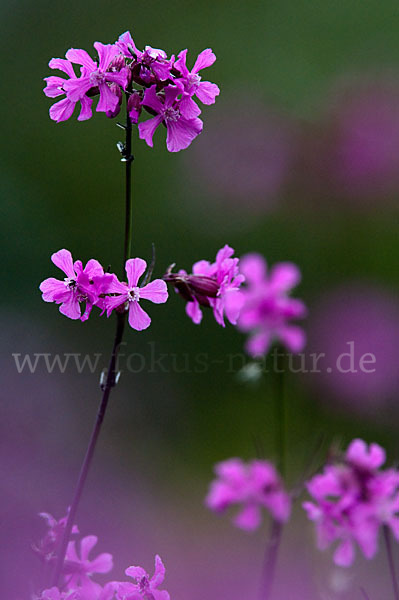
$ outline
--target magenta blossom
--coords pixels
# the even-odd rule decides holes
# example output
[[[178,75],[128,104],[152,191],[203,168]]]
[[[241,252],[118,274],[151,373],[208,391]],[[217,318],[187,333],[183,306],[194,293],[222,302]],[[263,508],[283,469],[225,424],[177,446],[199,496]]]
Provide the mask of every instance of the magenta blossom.
[[[71,62],[83,66],[85,70],[82,73],[81,77],[77,79],[71,79],[64,84],[67,96],[72,101],[77,101],[86,95],[89,90],[98,88],[100,99],[97,106],[97,111],[104,112],[110,111],[112,114],[116,109],[119,102],[118,96],[114,93],[110,87],[114,82],[124,90],[129,80],[128,69],[123,66],[120,71],[110,70],[112,67],[113,60],[120,52],[119,48],[115,45],[109,44],[105,45],[99,42],[95,42],[93,47],[97,50],[99,57],[99,63],[95,62],[85,50],[77,49],[71,49],[67,51],[66,58]]]
[[[91,118],[92,114],[92,99],[86,96],[82,97],[74,101],[67,97],[59,101],[51,106],[49,112],[51,119],[57,122],[68,120],[72,116],[77,102],[81,102],[81,110],[77,120],[82,121]],[[54,98],[63,95],[67,95],[64,86],[68,80],[58,76],[51,76],[44,79],[47,84],[43,91],[47,97]],[[74,71],[74,69],[70,61],[63,59],[52,59],[49,63],[49,68],[60,70],[67,74],[71,80],[78,79]],[[83,67],[82,74],[86,72]]]
[[[245,276],[246,286],[237,294],[233,295],[228,299],[233,310],[236,304],[241,307],[237,325],[241,331],[249,332],[250,336],[246,346],[248,353],[253,356],[264,355],[274,341],[278,341],[286,346],[292,352],[300,352],[305,344],[305,334],[301,328],[290,323],[291,319],[303,318],[306,314],[306,308],[303,302],[289,297],[289,292],[300,282],[300,273],[298,267],[292,263],[277,263],[268,274],[266,262],[261,255],[255,253],[244,256],[240,261],[240,272]]]
[[[234,304],[228,301],[228,297],[238,291],[244,279],[243,275],[239,273],[239,258],[231,258],[235,251],[226,244],[217,254],[215,263],[210,263],[205,260],[199,261],[193,265],[191,276],[181,269],[178,273],[172,273],[173,264],[168,270],[164,277],[165,281],[173,284],[180,295],[187,301],[186,312],[196,325],[202,321],[201,307],[211,307],[218,324],[225,326],[224,314],[232,324],[236,324],[240,308],[238,300]]]
[[[165,568],[160,556],[156,555],[155,560],[155,569],[153,577],[150,577],[146,571],[142,567],[132,566],[126,569],[125,574],[137,581],[136,583],[126,582],[111,582],[106,585],[102,594],[100,600],[111,600],[115,598],[117,600],[170,600],[170,596],[167,591],[158,589],[163,582],[165,577]]]
[[[38,515],[45,520],[48,530],[43,538],[38,543],[33,545],[34,551],[41,555],[46,562],[54,558],[55,553],[64,533],[68,515],[62,518],[57,521],[50,513],[41,513]],[[74,524],[70,534],[75,535],[79,533],[78,527]]]
[[[274,467],[270,462],[263,460],[254,460],[246,464],[240,458],[233,458],[215,465],[215,471],[218,478],[212,482],[208,495],[205,501],[208,508],[219,513],[223,512],[230,506],[234,504],[243,504],[242,508],[233,521],[236,526],[248,531],[252,531],[260,527],[262,508],[268,509],[276,521],[285,522],[289,519],[291,508],[291,501],[290,497],[283,487],[282,482]]]
[[[188,147],[196,136],[201,133],[203,125],[202,121],[195,116],[187,119],[187,114],[183,116],[180,106],[180,102],[177,98],[180,92],[179,88],[175,86],[167,86],[164,90],[164,97],[157,94],[156,87],[157,86],[153,85],[145,91],[144,98],[142,104],[156,113],[156,116],[139,124],[139,134],[140,138],[145,140],[150,147],[153,147],[153,136],[157,127],[162,123],[166,126],[167,132],[167,137],[166,141],[167,149],[171,152],[177,152]]]
[[[192,100],[192,96],[196,96],[203,104],[210,105],[214,103],[216,98],[220,93],[220,89],[216,84],[206,81],[202,81],[199,71],[212,65],[217,58],[210,48],[208,48],[199,54],[193,68],[190,73],[186,65],[187,49],[179,53],[177,61],[174,64],[174,68],[180,72],[182,78],[176,81],[182,85],[183,92],[183,98],[181,104],[183,111],[197,111],[197,115],[201,113],[197,106]]]
[[[327,549],[332,543],[339,542],[334,554],[334,562],[338,565],[347,567],[353,563],[356,543],[366,558],[370,559],[374,557],[378,548],[378,536],[380,527],[384,525],[390,528],[395,538],[399,541],[399,471],[395,469],[382,470],[381,467],[385,461],[385,451],[377,444],[367,445],[363,440],[355,439],[350,444],[342,461],[326,465],[322,474],[315,476],[305,485],[314,502],[304,502],[303,506],[307,513],[308,518],[316,523],[317,543],[320,550]]]
[[[92,595],[95,599],[101,590],[101,587],[90,578],[95,574],[101,574],[108,573],[113,567],[113,562],[112,555],[108,553],[103,553],[99,555],[93,560],[89,559],[89,555],[96,544],[98,540],[97,536],[92,535],[81,538],[80,545],[80,557],[76,549],[76,541],[69,542],[67,549],[64,570],[66,588],[72,591],[80,588],[87,596]]]
[[[93,306],[98,299],[98,289],[94,282],[95,278],[104,276],[104,272],[102,267],[99,262],[94,259],[89,260],[84,269],[81,261],[77,261],[73,262],[71,252],[65,249],[62,249],[53,254],[51,258],[52,262],[64,272],[66,276],[63,281],[53,278],[49,278],[43,281],[39,286],[42,293],[43,300],[47,302],[54,302],[60,305],[59,311],[66,316],[74,320],[79,319],[83,321],[87,320]],[[83,314],[81,312],[81,304],[86,303],[86,308]]]
[[[135,258],[126,260],[126,270],[128,283],[120,282],[115,275],[107,290],[108,294],[114,294],[107,297],[105,303],[105,308],[109,317],[112,311],[125,305],[129,313],[128,321],[131,327],[139,331],[143,330],[149,327],[151,320],[148,314],[141,308],[139,303],[141,299],[145,299],[157,304],[166,302],[168,298],[168,293],[166,284],[163,280],[159,279],[154,280],[143,287],[138,287],[138,281],[146,269],[146,261],[140,258]]]

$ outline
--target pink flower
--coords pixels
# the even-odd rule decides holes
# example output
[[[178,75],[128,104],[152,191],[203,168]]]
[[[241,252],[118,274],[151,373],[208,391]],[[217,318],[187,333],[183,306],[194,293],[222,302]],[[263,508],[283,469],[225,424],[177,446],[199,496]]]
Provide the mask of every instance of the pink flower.
[[[155,561],[155,571],[152,579],[142,567],[132,566],[125,570],[126,575],[136,580],[136,583],[124,582],[111,582],[106,585],[102,594],[99,600],[110,600],[114,598],[117,600],[169,600],[170,596],[167,591],[158,589],[163,582],[165,577],[165,568],[160,557],[156,554]]]
[[[41,513],[38,515],[45,520],[48,530],[45,535],[38,544],[34,545],[33,549],[47,561],[53,558],[64,533],[68,515],[62,518],[57,521],[50,513]],[[75,524],[72,528],[71,534],[75,535],[79,533],[78,527]]]
[[[43,300],[47,302],[54,302],[60,305],[59,311],[66,316],[74,320],[79,319],[83,321],[87,320],[93,306],[98,298],[98,291],[97,286],[93,281],[98,277],[103,277],[104,273],[103,269],[99,262],[94,259],[89,260],[84,269],[81,261],[77,261],[73,262],[71,252],[65,249],[62,249],[52,255],[51,259],[53,263],[63,271],[66,276],[63,281],[53,278],[49,278],[43,281],[39,286],[42,293]],[[81,304],[86,303],[86,308],[83,314],[81,312]]]
[[[203,125],[202,121],[195,116],[192,118],[187,118],[180,109],[180,101],[176,99],[180,92],[179,87],[168,85],[161,94],[157,94],[157,86],[153,85],[145,91],[144,98],[142,102],[143,106],[155,112],[156,116],[145,121],[139,124],[139,134],[140,138],[145,140],[150,147],[153,147],[153,136],[158,126],[162,123],[166,126],[167,132],[167,137],[166,141],[167,149],[171,152],[177,152],[188,147],[194,139],[201,133]]]
[[[240,309],[239,302],[232,303],[228,301],[229,296],[237,292],[244,279],[243,275],[239,273],[239,258],[231,258],[235,251],[226,244],[217,254],[215,263],[210,263],[205,260],[199,261],[193,265],[191,276],[181,269],[178,273],[172,273],[170,267],[164,277],[165,281],[173,284],[180,295],[187,301],[186,312],[196,325],[202,321],[202,312],[200,307],[211,307],[218,324],[225,326],[224,314],[233,325],[237,322],[238,314]]]
[[[72,101],[79,101],[91,88],[98,89],[100,95],[100,99],[97,106],[97,111],[113,113],[117,108],[119,101],[119,97],[109,88],[110,84],[117,83],[124,91],[129,79],[129,73],[127,67],[122,67],[120,71],[109,70],[113,60],[120,52],[119,48],[115,45],[109,44],[105,45],[99,42],[95,42],[93,47],[97,50],[99,57],[99,63],[95,62],[85,50],[77,49],[71,49],[67,51],[66,58],[73,63],[81,65],[86,69],[79,79],[71,79],[64,84],[67,96]]]
[[[81,538],[80,545],[80,557],[76,549],[76,541],[69,542],[67,549],[64,569],[65,579],[65,584],[68,590],[75,590],[81,588],[83,593],[87,596],[96,598],[101,590],[101,586],[90,579],[92,575],[98,573],[108,573],[113,567],[113,562],[112,555],[108,553],[102,553],[92,560],[89,559],[89,555],[98,540],[96,536],[92,535]]]
[[[241,306],[237,326],[242,331],[251,333],[246,345],[247,352],[253,356],[261,355],[267,352],[274,340],[277,340],[293,352],[300,352],[305,344],[305,335],[302,329],[289,323],[292,319],[303,318],[306,314],[306,308],[302,301],[290,298],[288,293],[300,282],[300,273],[298,267],[292,263],[279,263],[274,266],[268,275],[266,262],[262,256],[254,253],[244,256],[240,261],[240,272],[245,276],[246,286],[237,293],[228,299],[233,310],[236,305]]]
[[[196,116],[201,112],[193,101],[192,96],[196,96],[203,104],[210,105],[215,103],[216,96],[220,95],[220,90],[217,85],[206,81],[202,81],[199,71],[212,65],[217,58],[210,48],[208,48],[199,54],[193,68],[190,73],[186,65],[187,49],[179,53],[177,61],[174,64],[174,68],[180,72],[182,78],[175,81],[181,84],[184,92],[181,104],[181,110],[191,112]]]
[[[107,286],[107,294],[115,294],[106,298],[104,306],[109,317],[113,310],[123,306],[126,302],[129,313],[128,321],[131,327],[139,331],[143,330],[149,327],[151,320],[149,316],[140,306],[139,301],[145,299],[157,304],[166,302],[168,298],[167,286],[163,280],[157,279],[142,287],[138,287],[138,281],[146,269],[146,263],[143,259],[137,258],[126,260],[126,270],[128,283],[120,282],[114,274],[111,284]]]
[[[216,512],[223,512],[230,506],[234,504],[242,504],[243,506],[233,522],[236,526],[248,531],[252,531],[260,527],[262,508],[268,509],[275,520],[285,523],[289,518],[291,510],[291,498],[283,488],[281,480],[274,467],[270,462],[262,460],[254,460],[246,464],[240,458],[232,458],[216,465],[214,470],[219,478],[212,482],[208,495],[205,500],[207,507]]]
[[[84,96],[78,100],[74,101],[67,97],[59,101],[50,107],[49,113],[51,119],[57,122],[68,120],[73,114],[77,101],[81,102],[81,110],[77,120],[81,121],[89,119],[92,115],[92,99]],[[43,91],[47,97],[54,98],[63,95],[67,95],[64,86],[68,80],[58,76],[51,76],[44,79],[47,84]],[[71,80],[78,79],[75,73],[71,62],[64,59],[51,59],[48,66],[52,69],[59,69],[68,75]],[[81,73],[85,73],[84,67]]]
[[[391,529],[395,538],[399,541],[399,471],[394,469],[379,470],[385,460],[385,452],[378,444],[372,444],[368,447],[364,441],[356,439],[350,443],[344,458],[341,462],[326,465],[322,474],[314,476],[307,484],[307,489],[315,502],[304,502],[303,506],[309,519],[315,522],[316,528],[318,547],[323,550],[335,542],[339,542],[334,554],[334,562],[341,566],[350,566],[354,560],[356,543],[366,558],[370,559],[374,557],[378,548],[378,534],[381,526],[386,525]]]

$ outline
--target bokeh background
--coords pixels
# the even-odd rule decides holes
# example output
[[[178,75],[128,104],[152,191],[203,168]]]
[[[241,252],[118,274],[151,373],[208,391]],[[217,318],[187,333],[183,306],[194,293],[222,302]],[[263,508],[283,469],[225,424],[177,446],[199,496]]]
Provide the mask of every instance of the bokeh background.
[[[269,263],[289,259],[299,264],[304,278],[297,294],[309,305],[307,352],[325,352],[331,361],[354,340],[357,354],[374,353],[377,361],[375,374],[291,374],[286,381],[288,432],[288,484],[295,483],[320,432],[324,432],[324,453],[332,441],[344,445],[355,436],[384,444],[392,463],[399,458],[398,426],[399,274],[399,12],[395,0],[334,2],[330,0],[248,1],[97,2],[22,1],[1,3],[3,128],[2,135],[2,309],[0,314],[2,337],[0,526],[1,536],[0,585],[3,597],[27,599],[38,566],[30,546],[44,531],[37,513],[44,510],[61,517],[68,505],[99,400],[98,380],[110,348],[115,323],[95,315],[85,324],[69,321],[41,300],[38,285],[47,276],[57,276],[49,255],[64,246],[83,261],[93,257],[118,269],[121,260],[123,228],[123,171],[116,148],[121,131],[101,113],[83,124],[73,119],[58,126],[47,117],[50,101],[41,93],[49,59],[73,47],[90,49],[93,41],[111,42],[129,28],[139,47],[149,44],[175,54],[188,46],[192,63],[200,50],[211,46],[219,59],[206,75],[222,89],[215,106],[203,109],[204,131],[188,150],[174,156],[165,150],[163,132],[157,132],[153,151],[134,138],[134,255],[150,258],[152,241],[156,243],[158,277],[172,261],[188,269],[197,258],[210,258],[227,242],[241,255],[249,251],[263,252]],[[206,511],[203,502],[215,462],[233,456],[253,458],[260,449],[273,459],[272,374],[251,385],[238,379],[226,356],[243,352],[244,337],[230,326],[223,331],[208,313],[198,328],[185,315],[183,302],[172,294],[166,306],[151,306],[152,324],[146,333],[127,332],[125,352],[141,354],[131,359],[135,373],[124,372],[113,395],[78,519],[82,532],[100,535],[99,549],[114,553],[116,579],[128,564],[142,564],[151,570],[154,553],[160,553],[167,565],[167,587],[173,599],[255,599],[268,528],[266,523],[255,535],[247,535]],[[317,554],[311,528],[298,505],[282,545],[275,588],[276,600],[357,599],[363,584],[373,599],[389,597],[388,571],[383,550],[371,565],[359,557],[351,570],[333,568],[330,553]],[[49,374],[42,363],[33,373],[17,371],[13,353],[58,353],[102,353],[96,374],[71,368]],[[151,356],[167,355],[162,367],[152,367]],[[195,369],[199,354],[206,357],[206,370]]]

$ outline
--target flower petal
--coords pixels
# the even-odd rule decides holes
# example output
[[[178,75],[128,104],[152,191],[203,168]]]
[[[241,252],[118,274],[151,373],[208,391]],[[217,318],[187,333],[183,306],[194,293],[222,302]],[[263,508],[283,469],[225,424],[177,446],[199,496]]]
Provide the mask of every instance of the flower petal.
[[[52,254],[51,259],[54,264],[64,272],[69,278],[74,279],[76,278],[76,274],[74,269],[72,256],[70,250],[62,249],[57,252]]]
[[[167,285],[164,280],[157,279],[140,289],[140,298],[144,298],[149,300],[155,303],[163,303],[167,301],[168,297]]]
[[[203,124],[201,120],[197,118],[193,119],[187,119],[182,116],[176,121],[169,121],[166,123],[167,127],[167,138],[166,143],[168,151],[173,152],[177,152],[188,147],[195,138],[202,132]]]
[[[85,50],[81,49],[74,49],[72,48],[67,51],[65,56],[67,60],[73,63],[82,65],[86,67],[91,71],[96,70],[97,68],[97,64],[89,55]]]
[[[129,303],[129,323],[132,328],[139,331],[143,330],[149,327],[151,320],[148,314],[142,309],[137,301],[133,301]]]
[[[72,115],[74,111],[75,105],[76,103],[66,98],[52,105],[49,110],[49,114],[51,119],[57,123],[68,120]]]
[[[211,66],[216,60],[216,56],[213,52],[211,48],[209,48],[202,51],[198,56],[191,73],[197,73],[204,68]]]
[[[147,265],[146,261],[140,258],[136,258],[132,259],[128,259],[125,265],[129,287],[136,287],[139,279],[144,272]]]
[[[159,115],[155,117],[143,122],[138,125],[140,139],[144,139],[149,147],[153,147],[153,136],[157,127],[161,124],[163,118]]]

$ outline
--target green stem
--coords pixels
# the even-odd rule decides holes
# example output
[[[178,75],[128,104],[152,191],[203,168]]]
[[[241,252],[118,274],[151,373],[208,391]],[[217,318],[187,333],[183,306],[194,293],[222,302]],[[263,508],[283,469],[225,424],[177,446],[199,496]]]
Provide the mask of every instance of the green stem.
[[[116,314],[117,319],[115,336],[108,368],[106,381],[102,388],[103,392],[96,418],[81,468],[73,499],[70,507],[63,537],[59,546],[51,583],[52,586],[58,586],[59,581],[62,574],[67,548],[73,525],[89,471],[107,407],[111,391],[115,385],[117,372],[117,359],[124,332],[126,320],[126,312]],[[126,124],[125,128],[126,138],[121,160],[126,163],[125,180],[125,231],[123,265],[123,276],[125,272],[125,262],[131,256],[132,233],[132,210],[131,187],[131,168],[133,157],[131,153],[132,147],[132,125],[126,107]]]

